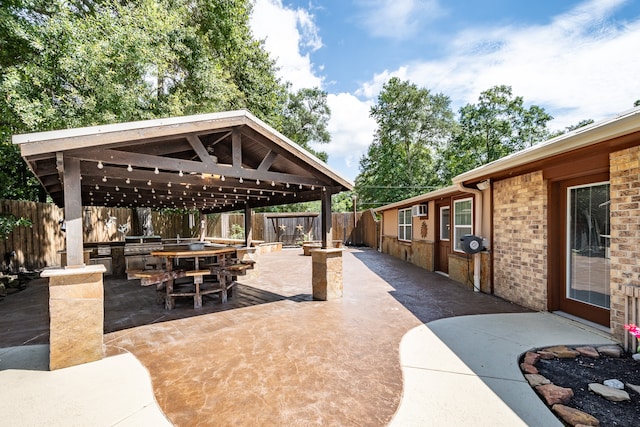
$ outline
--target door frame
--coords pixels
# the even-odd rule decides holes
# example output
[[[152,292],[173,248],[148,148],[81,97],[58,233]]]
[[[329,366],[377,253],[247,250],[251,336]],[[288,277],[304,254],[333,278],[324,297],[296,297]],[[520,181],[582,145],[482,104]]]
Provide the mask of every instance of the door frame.
[[[435,236],[434,259],[434,271],[439,271],[448,275],[448,258],[451,251],[451,209],[452,211],[451,203],[451,199],[447,198],[435,202],[435,209],[436,213],[435,218]],[[445,207],[449,209],[449,240],[441,240],[441,210]],[[445,260],[441,259],[441,248],[442,242],[447,242],[449,246],[447,253],[447,259]],[[445,269],[441,269],[442,265],[446,267]]]
[[[573,300],[566,297],[567,235],[567,188],[575,186],[593,184],[610,180],[608,171],[569,179],[555,181],[550,184],[549,192],[548,253],[548,281],[547,285],[548,297],[548,311],[555,311],[559,310],[602,325],[608,327],[610,326],[610,310]]]

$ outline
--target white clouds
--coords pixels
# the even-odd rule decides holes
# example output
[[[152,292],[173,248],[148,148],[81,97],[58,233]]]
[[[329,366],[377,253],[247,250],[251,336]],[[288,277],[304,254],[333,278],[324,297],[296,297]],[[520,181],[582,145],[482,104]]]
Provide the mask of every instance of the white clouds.
[[[313,65],[310,59],[310,53],[322,47],[322,42],[311,14],[302,8],[294,9],[288,8],[283,5],[281,0],[256,0],[251,17],[251,27],[255,36],[260,39],[265,39],[265,47],[277,61],[277,65],[280,67],[279,74],[283,80],[291,82],[294,90],[306,87],[321,87],[323,79],[314,72]]]
[[[372,36],[402,40],[415,34],[420,26],[441,16],[444,12],[437,0],[361,0],[356,3],[364,9],[361,15],[361,22]]]
[[[328,127],[332,140],[330,144],[318,144],[313,147],[328,153],[330,162],[339,171],[352,179],[357,174],[360,157],[366,152],[373,139],[373,135],[376,127],[375,121],[369,117],[369,111],[372,104],[367,101],[362,101],[350,93],[340,93],[338,94],[328,94],[327,101],[332,113]]]
[[[449,55],[436,60],[408,64],[391,71],[387,70],[375,76],[358,91],[359,95],[374,97],[389,77],[396,76],[448,95],[456,108],[470,102],[475,102],[480,92],[498,84],[511,85],[515,95],[523,96],[526,102],[543,106],[556,117],[551,126],[561,128],[588,118],[597,120],[631,108],[634,101],[640,97],[640,57],[637,53],[640,39],[640,21],[617,25],[607,20],[621,0],[587,2],[564,14],[557,16],[547,25],[539,26],[480,28],[471,29],[454,36],[448,48]]]
[[[549,20],[545,25],[525,25],[479,26],[446,36],[447,44],[441,50],[447,53],[439,58],[426,61],[416,59],[395,68],[380,71],[353,93],[328,94],[328,102],[333,112],[329,125],[332,143],[315,147],[328,153],[330,166],[351,180],[358,174],[358,161],[373,139],[376,124],[369,116],[369,110],[383,85],[390,77],[395,76],[449,96],[456,110],[464,104],[477,101],[480,92],[498,84],[512,85],[514,94],[523,97],[526,103],[541,105],[557,118],[551,124],[556,130],[589,118],[598,120],[631,108],[635,100],[640,98],[640,20],[622,22],[612,17],[615,10],[629,0],[591,0]],[[322,46],[314,16],[303,9],[283,6],[282,0],[256,0],[251,24],[255,35],[266,40],[266,47],[278,60],[283,78],[293,82],[295,88],[321,86],[324,80],[308,54]],[[414,17],[424,21],[441,12],[436,1],[390,0],[367,1],[367,26],[390,28],[397,32],[402,28],[412,29]],[[362,39],[362,46],[370,46],[371,40]],[[334,75],[331,80],[340,79],[340,75]]]

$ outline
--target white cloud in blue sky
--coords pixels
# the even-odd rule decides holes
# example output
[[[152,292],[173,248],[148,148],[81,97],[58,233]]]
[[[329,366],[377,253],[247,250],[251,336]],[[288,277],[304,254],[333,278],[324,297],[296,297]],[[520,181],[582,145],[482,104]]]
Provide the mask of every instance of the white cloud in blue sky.
[[[415,35],[421,27],[443,15],[444,11],[437,0],[359,0],[355,2],[362,10],[359,15],[359,21],[371,36],[401,40]]]
[[[523,16],[475,22],[453,31],[429,37],[439,40],[438,45],[428,52],[422,43],[425,35],[385,44],[380,42],[380,34],[358,32],[345,25],[365,16],[372,17],[365,26],[385,17],[386,28],[392,28],[403,21],[415,32],[433,17],[422,10],[418,13],[416,8],[434,8],[441,25],[456,17],[448,9],[446,14],[436,2],[384,1],[367,2],[372,6],[356,8],[341,3],[331,6],[323,2],[322,8],[285,5],[281,0],[257,0],[251,27],[259,38],[266,37],[268,50],[277,58],[282,78],[293,82],[294,87],[319,86],[328,91],[332,116],[329,128],[332,138],[331,144],[318,147],[329,153],[329,165],[348,178],[355,179],[359,159],[372,141],[375,125],[368,114],[383,84],[392,76],[397,76],[450,97],[455,110],[467,103],[476,102],[480,92],[498,84],[511,85],[515,95],[522,96],[526,103],[541,105],[555,117],[551,125],[556,130],[588,118],[599,120],[630,108],[640,95],[640,10],[635,2],[622,0],[596,0],[577,2],[563,10],[536,20]],[[357,51],[344,52],[350,41],[347,37],[353,38],[352,48],[365,49],[369,54],[355,58]],[[363,71],[365,77],[355,81],[353,66]],[[391,3],[400,5],[394,16],[388,8]],[[324,23],[318,17],[322,12],[332,19]],[[398,55],[399,49],[406,49],[406,58]],[[331,7],[340,8],[339,13],[331,14]],[[618,11],[630,9],[631,13],[622,15]],[[325,63],[314,62],[316,56]],[[410,24],[418,16],[421,21]],[[334,36],[340,30],[340,38]]]

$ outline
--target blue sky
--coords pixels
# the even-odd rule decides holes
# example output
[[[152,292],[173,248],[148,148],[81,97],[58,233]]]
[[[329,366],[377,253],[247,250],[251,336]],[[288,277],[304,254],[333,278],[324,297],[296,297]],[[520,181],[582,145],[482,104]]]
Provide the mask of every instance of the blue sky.
[[[368,114],[383,84],[394,75],[450,97],[454,111],[466,104],[476,102],[480,92],[498,84],[511,85],[515,95],[522,96],[527,104],[539,104],[553,115],[552,129],[561,129],[585,119],[600,120],[629,109],[640,96],[640,0],[549,1],[525,2],[509,0],[478,1],[444,0],[389,0],[319,1],[255,0],[251,24],[255,37],[265,40],[265,46],[277,62],[281,79],[290,81],[294,88],[317,86],[328,92],[332,116],[329,127],[333,142],[317,147],[329,153],[329,166],[352,181],[358,173],[359,160],[372,142],[375,124]]]

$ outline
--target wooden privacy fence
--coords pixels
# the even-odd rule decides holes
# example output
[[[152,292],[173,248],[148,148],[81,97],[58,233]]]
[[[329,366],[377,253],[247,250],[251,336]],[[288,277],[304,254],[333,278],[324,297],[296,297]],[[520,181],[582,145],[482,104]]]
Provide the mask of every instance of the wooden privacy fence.
[[[65,249],[65,237],[63,229],[64,211],[53,204],[11,200],[0,200],[0,215],[11,214],[18,218],[23,217],[31,221],[32,227],[17,227],[4,239],[0,238],[0,270],[24,268],[30,270],[60,265],[59,252]],[[125,208],[83,207],[83,238],[85,243],[123,241],[125,236],[144,235],[139,213],[135,209]],[[295,234],[301,231],[313,240],[321,240],[321,215],[305,213],[287,215],[279,221],[279,225],[285,225],[285,233],[278,234],[273,228],[272,213],[254,213],[252,219],[253,239],[271,242],[282,238],[283,234]],[[346,245],[377,247],[378,239],[378,223],[371,211],[352,213],[332,213],[333,240],[342,240]],[[198,213],[185,214],[180,212],[151,211],[151,221],[153,228],[153,234],[166,239],[179,237],[198,237],[200,232],[200,219]],[[232,238],[241,236],[232,232],[244,233],[244,214],[233,213],[206,215],[206,235],[211,237]]]

